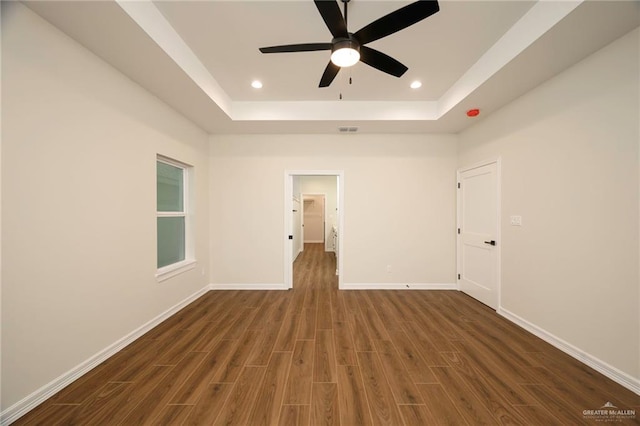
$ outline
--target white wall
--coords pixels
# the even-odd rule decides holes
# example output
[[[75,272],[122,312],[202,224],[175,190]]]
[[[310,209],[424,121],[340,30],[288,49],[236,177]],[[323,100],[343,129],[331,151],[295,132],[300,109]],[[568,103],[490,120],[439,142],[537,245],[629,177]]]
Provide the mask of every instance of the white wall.
[[[56,379],[174,305],[207,286],[206,271],[201,269],[208,262],[208,139],[205,133],[17,2],[2,2],[2,398],[3,410]],[[161,283],[156,282],[155,160],[158,153],[195,165],[196,225],[196,254],[201,262],[196,269]]]
[[[466,166],[481,160],[502,156],[502,307],[564,342],[635,379],[637,387],[640,375],[639,251],[639,56],[639,32],[635,30],[492,115],[460,135],[459,166]],[[509,215],[522,215],[523,227],[509,226]]]
[[[338,225],[338,205],[337,176],[301,176],[299,179],[301,183],[301,193],[306,194],[325,194],[325,224],[326,222],[324,239],[325,241],[325,251],[332,251],[331,237],[332,227]]]
[[[211,276],[213,284],[282,284],[284,280],[283,260],[284,252],[284,170],[344,170],[344,260],[342,275],[344,283],[439,284],[455,283],[455,195],[456,137],[449,135],[363,135],[265,135],[211,136],[210,154],[211,226]],[[391,265],[391,274],[386,271],[387,265]]]

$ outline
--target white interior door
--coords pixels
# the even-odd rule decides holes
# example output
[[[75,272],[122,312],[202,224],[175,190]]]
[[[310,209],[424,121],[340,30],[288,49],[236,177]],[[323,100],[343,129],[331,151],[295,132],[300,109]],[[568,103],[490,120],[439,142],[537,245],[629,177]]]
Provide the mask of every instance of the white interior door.
[[[496,161],[488,164],[459,172],[458,209],[458,269],[460,289],[471,296],[494,309],[498,308],[499,294],[499,251],[500,243],[498,239],[499,227],[499,165]]]
[[[302,217],[301,213],[302,205],[299,199],[293,197],[292,204],[293,208],[292,209],[292,237],[293,242],[292,253],[292,262],[294,262],[298,256],[303,250],[302,235],[303,235],[302,228]]]

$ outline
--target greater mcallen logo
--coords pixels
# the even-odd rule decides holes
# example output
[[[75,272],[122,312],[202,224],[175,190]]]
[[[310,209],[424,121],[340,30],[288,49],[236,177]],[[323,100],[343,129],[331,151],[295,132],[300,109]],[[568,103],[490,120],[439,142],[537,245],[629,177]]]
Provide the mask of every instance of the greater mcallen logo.
[[[628,409],[621,409],[617,407],[610,402],[606,402],[603,406],[595,410],[583,410],[583,417],[586,419],[602,422],[620,422],[624,420],[635,419],[636,417],[636,411]]]

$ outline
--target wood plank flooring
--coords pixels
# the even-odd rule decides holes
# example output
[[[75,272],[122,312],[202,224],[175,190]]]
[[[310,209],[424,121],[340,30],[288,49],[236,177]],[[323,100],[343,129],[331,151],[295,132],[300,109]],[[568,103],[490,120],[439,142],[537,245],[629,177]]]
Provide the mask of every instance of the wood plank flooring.
[[[324,252],[320,244],[309,244],[294,265],[294,289],[289,291],[223,291],[209,292],[14,423],[20,425],[410,425],[444,424],[461,425],[492,424],[554,425],[593,424],[595,420],[583,418],[583,410],[595,410],[610,402],[620,409],[636,410],[636,419],[623,421],[636,424],[640,418],[640,397],[538,339],[462,293],[451,291],[338,291],[333,254]]]

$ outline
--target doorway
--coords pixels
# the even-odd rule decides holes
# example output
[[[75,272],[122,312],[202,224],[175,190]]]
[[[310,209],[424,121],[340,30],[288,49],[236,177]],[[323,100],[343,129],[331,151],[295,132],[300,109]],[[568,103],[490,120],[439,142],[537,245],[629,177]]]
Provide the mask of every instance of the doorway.
[[[344,172],[333,170],[297,170],[293,171],[285,171],[284,212],[284,226],[285,230],[284,241],[284,280],[286,288],[293,288],[293,262],[299,253],[303,249],[302,228],[295,227],[304,220],[302,216],[298,222],[296,210],[301,210],[303,216],[306,206],[303,197],[304,191],[300,188],[300,178],[322,177],[327,178],[332,177],[335,186],[334,199],[330,204],[328,194],[322,194],[324,198],[323,206],[324,216],[323,221],[328,224],[323,226],[323,230],[318,240],[324,243],[325,251],[334,251],[336,258],[336,275],[338,275],[338,288],[342,287],[343,269],[343,240],[342,236],[344,227]],[[308,190],[306,195],[316,195],[325,191]],[[293,208],[300,205],[300,209]],[[300,204],[295,204],[297,199]]]
[[[302,239],[304,243],[325,243],[325,233],[326,225],[325,214],[326,198],[324,194],[302,194],[303,206],[302,233]]]
[[[458,171],[458,210],[457,263],[459,289],[467,294],[492,308],[497,310],[500,304],[500,249],[501,245],[500,232],[500,159],[484,163]]]

